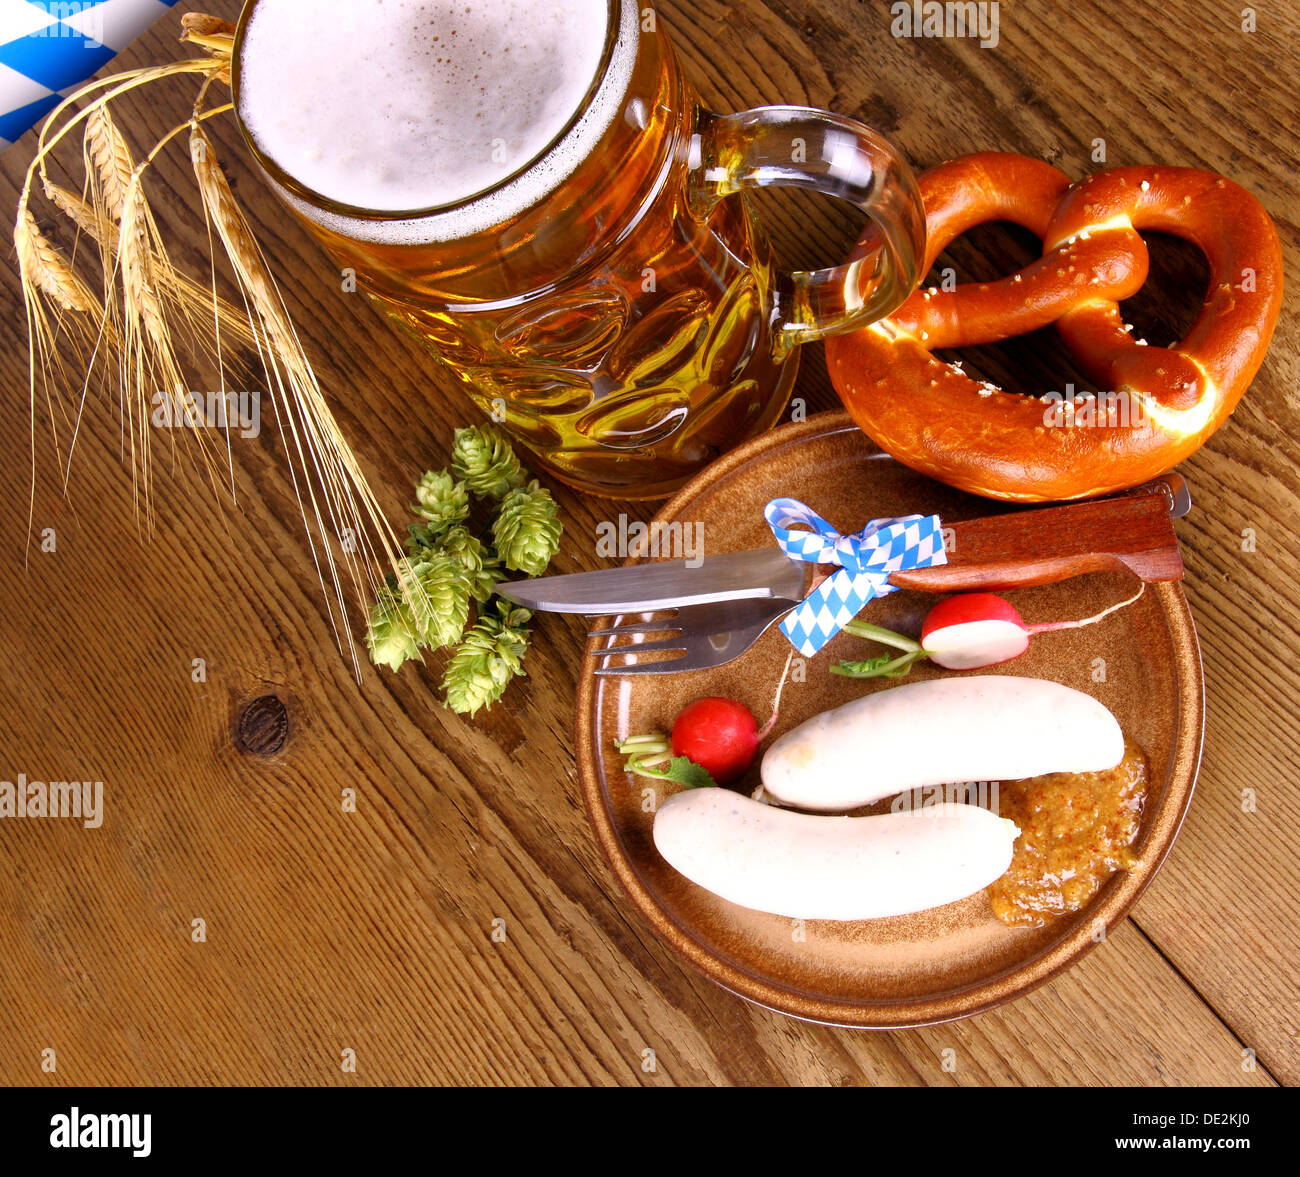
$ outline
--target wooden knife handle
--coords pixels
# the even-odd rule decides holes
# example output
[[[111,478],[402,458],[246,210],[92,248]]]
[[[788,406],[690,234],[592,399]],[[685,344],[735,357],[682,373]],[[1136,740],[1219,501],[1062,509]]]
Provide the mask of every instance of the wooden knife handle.
[[[936,592],[1023,587],[1052,583],[1094,571],[1128,570],[1145,581],[1169,581],[1183,578],[1184,569],[1166,497],[1158,493],[1014,512],[952,524],[947,565],[891,573],[890,583],[900,588]]]

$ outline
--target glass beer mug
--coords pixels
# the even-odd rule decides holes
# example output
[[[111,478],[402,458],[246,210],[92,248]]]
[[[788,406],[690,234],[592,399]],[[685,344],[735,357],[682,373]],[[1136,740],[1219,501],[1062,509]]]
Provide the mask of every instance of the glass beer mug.
[[[774,425],[787,405],[801,343],[863,326],[893,310],[914,287],[924,252],[924,212],[905,160],[880,135],[853,119],[807,108],[775,105],[724,116],[704,111],[651,7],[628,0],[387,0],[314,6],[310,22],[293,0],[250,0],[241,17],[234,50],[233,89],[241,127],[266,178],[334,258],[381,307],[427,345],[475,403],[535,455],[534,462],[581,491],[629,499],[664,497],[724,450]],[[776,270],[746,190],[775,184],[833,194],[861,208],[877,226],[874,248],[847,265],[784,274]],[[297,65],[279,8],[289,11],[314,55]],[[347,60],[338,60],[309,24],[339,20],[333,34]],[[328,83],[310,82],[309,67],[319,76],[328,61]]]

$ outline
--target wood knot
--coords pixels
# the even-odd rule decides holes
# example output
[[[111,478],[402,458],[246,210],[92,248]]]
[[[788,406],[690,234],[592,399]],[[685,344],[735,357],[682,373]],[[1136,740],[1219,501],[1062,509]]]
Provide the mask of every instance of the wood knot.
[[[287,741],[289,730],[288,712],[283,702],[273,693],[255,699],[245,706],[238,717],[236,725],[236,742],[241,749],[252,754],[267,756],[279,751]]]

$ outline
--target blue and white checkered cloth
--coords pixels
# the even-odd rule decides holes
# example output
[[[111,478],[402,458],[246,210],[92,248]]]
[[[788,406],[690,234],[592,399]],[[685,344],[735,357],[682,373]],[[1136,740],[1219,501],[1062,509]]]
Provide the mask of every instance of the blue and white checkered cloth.
[[[0,151],[11,144],[174,5],[177,0],[0,0]]]
[[[804,656],[813,656],[872,599],[898,591],[887,580],[893,571],[946,564],[940,517],[915,515],[871,520],[861,531],[847,536],[837,533],[827,522],[798,500],[778,497],[767,504],[763,513],[777,540],[789,557],[809,562],[841,566],[781,621],[780,629]],[[811,530],[791,530],[798,525]]]

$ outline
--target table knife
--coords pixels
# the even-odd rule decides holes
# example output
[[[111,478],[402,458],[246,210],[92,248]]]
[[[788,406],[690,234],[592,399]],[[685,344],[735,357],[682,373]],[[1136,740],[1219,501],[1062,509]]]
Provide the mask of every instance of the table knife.
[[[895,572],[888,578],[895,587],[938,593],[978,589],[996,590],[1045,584],[1096,571],[1126,570],[1146,581],[1181,580],[1184,571],[1172,520],[1187,513],[1192,503],[1183,477],[1172,472],[1133,491],[1109,498],[1020,510],[944,525],[947,564]],[[648,611],[720,601],[768,597],[801,599],[830,568],[789,559],[775,543],[769,548],[684,560],[655,560],[623,567],[497,583],[497,594],[533,610],[590,615]]]

